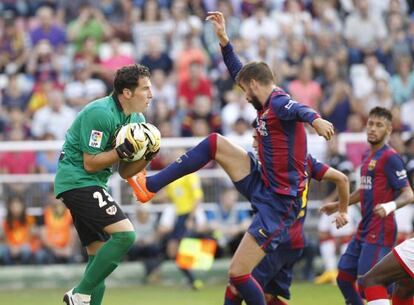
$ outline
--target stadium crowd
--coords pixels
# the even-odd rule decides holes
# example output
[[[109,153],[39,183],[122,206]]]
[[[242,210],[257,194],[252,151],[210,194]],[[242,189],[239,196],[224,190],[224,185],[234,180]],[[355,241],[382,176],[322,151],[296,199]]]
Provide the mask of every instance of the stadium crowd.
[[[0,141],[63,140],[67,129],[83,106],[92,100],[111,92],[113,72],[123,65],[138,63],[148,66],[152,72],[153,99],[145,118],[159,128],[163,137],[204,137],[214,131],[250,142],[252,135],[250,125],[256,115],[255,109],[244,99],[241,90],[235,86],[223,62],[211,24],[203,22],[207,11],[219,10],[226,16],[228,33],[237,53],[244,61],[263,60],[271,66],[281,87],[302,103],[316,109],[335,126],[337,132],[363,132],[369,109],[379,106],[391,109],[394,117],[391,144],[404,157],[409,175],[413,178],[414,166],[414,73],[413,69],[414,47],[414,6],[412,1],[398,0],[197,0],[91,0],[7,1],[0,2]],[[3,184],[4,218],[2,222],[0,246],[2,264],[69,262],[80,260],[70,216],[62,203],[53,197],[50,184],[37,184],[39,196],[31,196],[30,184]],[[237,196],[232,189],[225,188],[214,200],[220,204],[213,212],[202,213],[193,224],[197,236],[209,236],[219,240],[219,254],[234,251],[237,240],[245,230],[249,215],[247,211],[235,208]],[[137,241],[129,255],[129,259],[137,259],[144,252],[148,258],[148,274],[162,259],[155,255],[164,246],[157,241],[171,230],[171,215],[161,215],[159,220],[141,207],[133,217],[137,231],[148,238]],[[0,174],[56,173],[59,152],[49,151],[43,152],[26,151],[0,153]],[[336,147],[329,147],[327,163],[349,174],[358,165],[358,156],[340,156]],[[26,213],[26,206],[34,205],[33,200],[44,206],[43,217],[34,218]],[[161,169],[166,163],[162,153],[151,165],[153,169]],[[227,228],[223,228],[223,219],[229,219]]]

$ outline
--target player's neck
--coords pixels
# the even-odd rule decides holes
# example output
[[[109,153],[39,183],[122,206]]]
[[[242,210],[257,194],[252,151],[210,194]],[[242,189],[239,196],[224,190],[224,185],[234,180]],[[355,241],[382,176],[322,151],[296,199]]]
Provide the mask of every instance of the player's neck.
[[[261,94],[259,93],[258,97],[263,106],[264,105],[265,105],[273,91],[277,88],[275,85],[268,85],[270,86],[263,87]]]
[[[118,95],[118,99],[120,104],[122,108],[122,112],[126,115],[124,116],[128,116],[133,112],[129,109],[128,104],[125,99],[121,94],[119,97]]]
[[[370,150],[372,154],[376,152],[380,149],[385,145],[385,142],[382,141],[382,142],[375,144],[371,144],[370,146]]]

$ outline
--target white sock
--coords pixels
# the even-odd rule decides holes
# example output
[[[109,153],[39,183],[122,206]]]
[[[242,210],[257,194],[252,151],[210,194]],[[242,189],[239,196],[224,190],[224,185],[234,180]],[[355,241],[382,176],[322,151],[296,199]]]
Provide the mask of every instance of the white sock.
[[[379,299],[377,300],[373,300],[368,302],[367,305],[390,305],[390,301],[387,299]]]
[[[331,239],[321,242],[320,247],[321,256],[324,264],[325,268],[326,271],[330,270],[334,270],[337,269],[336,254],[336,248],[335,241]]]

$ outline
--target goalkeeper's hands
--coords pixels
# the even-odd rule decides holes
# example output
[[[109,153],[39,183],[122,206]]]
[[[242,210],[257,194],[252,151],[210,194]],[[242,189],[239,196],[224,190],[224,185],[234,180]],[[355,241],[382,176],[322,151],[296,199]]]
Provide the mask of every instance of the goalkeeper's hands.
[[[143,126],[143,131],[147,137],[148,141],[148,146],[147,150],[144,155],[144,160],[148,161],[152,160],[158,152],[159,152],[160,148],[161,135],[159,130],[153,125],[149,123],[141,123],[142,128]]]
[[[129,159],[133,158],[134,154],[144,147],[143,146],[142,139],[139,139],[139,133],[143,133],[142,128],[139,124],[135,123],[131,123],[121,127],[119,131],[117,132],[116,137],[115,148],[118,155],[120,159]]]

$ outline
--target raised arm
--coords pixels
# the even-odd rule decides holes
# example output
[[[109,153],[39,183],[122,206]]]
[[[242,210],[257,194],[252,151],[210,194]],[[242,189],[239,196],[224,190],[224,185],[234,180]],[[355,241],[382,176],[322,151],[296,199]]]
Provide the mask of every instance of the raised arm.
[[[216,11],[214,12],[208,12],[207,15],[206,20],[211,22],[214,25],[215,33],[219,41],[221,48],[223,59],[233,80],[235,80],[236,76],[243,66],[240,60],[237,55],[234,51],[227,34],[225,28],[225,18],[221,12]]]

